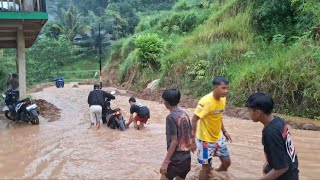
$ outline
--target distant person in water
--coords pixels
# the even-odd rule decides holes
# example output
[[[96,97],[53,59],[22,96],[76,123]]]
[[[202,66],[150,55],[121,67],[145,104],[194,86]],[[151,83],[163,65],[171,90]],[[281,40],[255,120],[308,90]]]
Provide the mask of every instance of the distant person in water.
[[[262,143],[264,147],[264,151],[266,159],[266,163],[263,167],[263,172],[264,176],[259,179],[264,180],[270,179],[287,180],[299,180],[298,160],[295,148],[291,138],[291,135],[286,124],[284,120],[279,117],[272,114],[274,103],[272,97],[268,93],[258,92],[251,95],[248,99],[246,105],[248,109],[250,117],[254,122],[261,122],[264,126],[262,133]]]
[[[132,96],[129,100],[130,108],[130,115],[128,123],[126,125],[128,128],[133,121],[134,123],[134,127],[138,130],[144,128],[144,123],[145,125],[150,117],[150,112],[148,108],[148,107],[141,103],[136,103],[136,99],[133,97]],[[136,114],[134,117],[134,113]],[[138,123],[139,121],[139,125]]]
[[[178,104],[180,101],[181,95],[179,91],[175,89],[168,89],[163,92],[162,96],[163,102],[165,106],[170,112],[166,119],[166,132],[167,150],[167,154],[164,160],[160,169],[161,176],[161,180],[171,179],[185,179],[187,175],[191,168],[191,156],[190,152],[191,132],[191,125],[189,117],[187,113],[183,110],[179,109]]]

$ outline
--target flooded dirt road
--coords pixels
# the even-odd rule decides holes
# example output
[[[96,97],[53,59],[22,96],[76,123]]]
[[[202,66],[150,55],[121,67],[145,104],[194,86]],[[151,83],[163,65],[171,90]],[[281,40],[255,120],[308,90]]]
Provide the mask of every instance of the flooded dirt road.
[[[31,94],[34,98],[46,100],[61,109],[61,118],[51,122],[41,117],[39,126],[28,125],[20,123],[16,124],[6,120],[0,119],[0,179],[24,178],[43,179],[55,178],[66,179],[95,179],[99,178],[110,179],[160,179],[159,169],[166,153],[165,130],[165,118],[168,112],[163,105],[157,102],[138,100],[151,108],[151,119],[145,130],[138,131],[131,128],[124,132],[110,129],[103,127],[98,130],[88,130],[89,122],[87,96],[93,86],[81,86],[73,89],[70,84],[61,90],[51,86],[40,92]],[[264,157],[261,142],[261,124],[229,117],[224,117],[224,122],[233,139],[233,143],[229,144],[232,164],[228,173],[218,173],[216,179],[228,177],[232,179],[257,179],[261,174]],[[312,131],[291,130],[299,159],[300,179],[320,179],[320,133]],[[126,120],[129,115],[128,96],[116,95],[116,100],[112,101],[112,108],[121,107]],[[193,154],[192,161],[192,169],[187,178],[196,179],[200,167],[196,162],[196,158]],[[215,159],[213,166],[219,166],[219,160]],[[186,109],[191,118],[193,109]]]

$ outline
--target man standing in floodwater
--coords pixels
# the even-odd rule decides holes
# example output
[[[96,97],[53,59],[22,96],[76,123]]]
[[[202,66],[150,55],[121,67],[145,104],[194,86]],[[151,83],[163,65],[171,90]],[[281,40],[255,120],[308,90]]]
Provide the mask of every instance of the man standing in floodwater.
[[[167,179],[171,180],[175,178],[184,180],[191,168],[190,139],[191,141],[191,125],[190,120],[188,114],[184,111],[178,108],[178,104],[180,101],[181,95],[179,91],[175,89],[168,89],[163,92],[162,96],[163,102],[165,106],[170,112],[166,119],[166,130],[167,150],[167,154],[163,162],[160,171],[161,175],[161,180],[165,180]]]
[[[115,99],[115,97],[113,95],[102,90],[100,90],[100,85],[96,84],[94,84],[94,90],[90,92],[89,96],[88,97],[88,102],[90,109],[90,119],[91,123],[89,129],[93,126],[95,125],[98,130],[100,126],[100,121],[102,117],[102,109],[104,106],[105,99],[106,97],[110,99]]]
[[[286,124],[284,120],[279,117],[272,114],[274,103],[272,97],[268,93],[258,92],[251,95],[248,99],[246,105],[248,109],[250,117],[254,122],[261,122],[264,126],[262,133],[262,143],[264,147],[265,156],[267,161],[263,168],[263,172],[264,176],[260,180],[274,179],[285,180],[299,180],[298,159],[296,153],[296,151],[291,138],[291,135]]]
[[[231,138],[229,134],[226,130],[223,124],[222,119],[223,114],[226,104],[226,97],[228,92],[229,86],[229,82],[226,78],[222,76],[218,76],[213,79],[212,83],[213,87],[213,91],[200,99],[196,108],[192,121],[192,134],[191,149],[193,152],[197,149],[198,162],[202,165],[202,169],[200,173],[199,179],[208,179],[212,164],[212,160],[214,156],[218,156],[222,164],[216,171],[227,171],[227,170],[231,163],[227,147],[227,141],[231,142]]]

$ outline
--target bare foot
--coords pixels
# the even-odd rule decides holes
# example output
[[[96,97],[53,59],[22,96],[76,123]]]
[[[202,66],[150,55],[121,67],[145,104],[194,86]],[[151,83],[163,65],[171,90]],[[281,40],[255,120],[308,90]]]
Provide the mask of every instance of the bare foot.
[[[96,123],[95,128],[96,126],[96,130],[98,130],[100,127],[100,123]]]
[[[89,128],[87,129],[91,129],[93,126],[93,124],[91,123]]]

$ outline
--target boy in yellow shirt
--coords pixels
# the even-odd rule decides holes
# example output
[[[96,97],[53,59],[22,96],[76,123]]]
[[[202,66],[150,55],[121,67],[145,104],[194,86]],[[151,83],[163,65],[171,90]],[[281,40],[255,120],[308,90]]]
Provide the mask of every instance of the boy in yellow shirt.
[[[196,108],[192,121],[192,136],[191,149],[193,152],[197,149],[198,162],[202,165],[202,169],[200,173],[199,179],[207,179],[211,169],[212,159],[214,156],[218,156],[220,158],[222,165],[216,170],[221,171],[227,171],[227,170],[231,163],[226,143],[227,140],[231,142],[231,138],[229,134],[225,129],[223,125],[222,118],[223,114],[226,104],[226,98],[228,91],[229,87],[229,83],[227,79],[223,76],[219,76],[214,78],[212,82],[213,86],[213,92],[210,93],[201,98]]]

